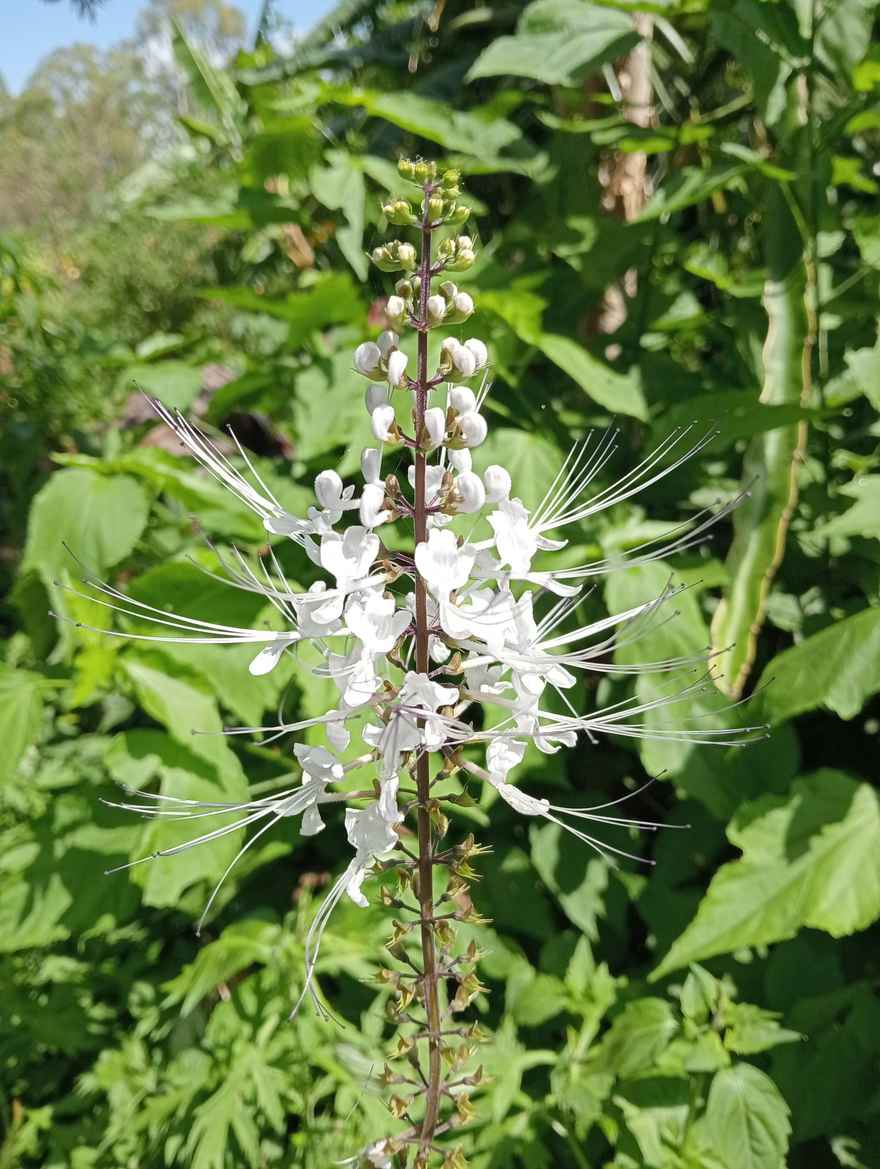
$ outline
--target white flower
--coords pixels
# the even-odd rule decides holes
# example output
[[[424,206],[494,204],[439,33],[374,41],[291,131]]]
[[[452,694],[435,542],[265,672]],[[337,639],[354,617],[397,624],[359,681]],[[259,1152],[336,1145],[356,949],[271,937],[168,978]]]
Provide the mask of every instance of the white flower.
[[[304,775],[308,775],[310,779],[317,780],[325,784],[344,778],[344,770],[341,763],[329,752],[325,748],[318,746],[310,746],[298,743],[294,747],[294,753],[303,771]]]
[[[408,357],[399,350],[396,350],[389,355],[387,362],[387,378],[389,385],[396,388],[400,386],[403,382],[405,372],[408,361]]]
[[[414,269],[417,263],[417,256],[415,247],[409,243],[403,243],[399,245],[397,253],[399,262],[402,268],[409,270]]]
[[[446,412],[440,407],[431,407],[424,412],[424,423],[428,438],[431,447],[436,447],[442,444],[446,431]]]
[[[264,647],[249,664],[249,673],[253,676],[261,676],[270,672],[278,663],[284,651],[291,645],[299,640],[299,635],[277,634],[274,640]]]
[[[483,480],[485,485],[487,502],[494,503],[507,499],[509,496],[512,484],[511,477],[507,470],[499,465],[494,464],[486,468],[483,474]]]
[[[487,424],[483,416],[476,412],[472,411],[460,415],[458,421],[458,427],[462,443],[469,448],[480,446],[487,436]]]
[[[376,439],[381,442],[395,442],[394,435],[392,428],[396,426],[395,417],[395,409],[391,404],[377,406],[372,412],[371,421],[373,433]]]
[[[384,595],[375,590],[360,597],[352,599],[346,608],[345,623],[347,630],[361,642],[364,651],[370,654],[386,654],[392,649],[411,622],[411,614],[406,610],[396,610],[394,597]]]
[[[482,480],[475,472],[467,471],[458,475],[455,480],[455,489],[458,496],[457,511],[464,514],[472,514],[481,510],[485,503],[486,495]]]
[[[354,366],[357,371],[366,376],[373,374],[378,369],[382,356],[382,351],[376,343],[367,341],[360,344],[355,351],[354,358]]]
[[[489,743],[486,754],[487,766],[493,781],[497,780],[505,780],[510,771],[520,763],[525,756],[526,744],[515,740],[501,737],[493,740]]]
[[[476,554],[475,549],[466,544],[460,546],[454,534],[447,530],[434,530],[428,533],[428,540],[418,544],[415,551],[415,563],[417,569],[426,582],[427,586],[437,599],[447,599],[451,592],[462,587],[468,580]]]
[[[362,526],[356,525],[348,528],[342,535],[331,531],[322,537],[319,552],[321,566],[337,579],[337,600],[341,609],[342,598],[357,585],[365,583],[370,569],[378,554],[380,546],[379,538]]]
[[[519,500],[503,499],[488,518],[495,535],[495,545],[502,564],[508,564],[514,576],[523,577],[530,571],[532,559],[538,548],[538,537],[529,525],[529,513]]]
[[[470,471],[472,468],[472,457],[469,449],[465,448],[455,449],[451,448],[447,450],[447,455],[450,466],[460,472]]]

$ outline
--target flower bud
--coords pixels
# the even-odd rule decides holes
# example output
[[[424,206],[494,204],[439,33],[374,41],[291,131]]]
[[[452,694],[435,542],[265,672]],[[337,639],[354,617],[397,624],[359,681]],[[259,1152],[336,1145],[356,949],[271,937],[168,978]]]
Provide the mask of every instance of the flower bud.
[[[338,507],[343,489],[343,485],[340,475],[334,470],[328,469],[319,473],[314,482],[314,489],[317,500],[323,508],[328,509]]]
[[[407,242],[399,245],[397,252],[398,259],[400,267],[406,270],[414,270],[417,264],[417,256],[415,247]]]
[[[372,414],[375,409],[383,405],[388,404],[388,393],[384,386],[376,384],[367,387],[365,394],[365,403],[368,413]]]
[[[387,364],[387,379],[390,386],[397,388],[402,384],[408,360],[408,356],[399,350],[395,350],[388,355]]]
[[[372,412],[371,420],[373,433],[377,440],[381,442],[396,442],[396,424],[394,407],[389,404],[377,406]]]
[[[444,297],[440,295],[431,295],[427,301],[427,310],[429,323],[434,324],[439,324],[443,319],[446,313],[447,307],[447,303]]]
[[[446,220],[451,224],[459,225],[465,223],[470,216],[470,208],[456,203],[453,207]],[[471,252],[471,262],[473,262],[473,252]]]
[[[452,300],[458,292],[458,288],[456,284],[451,281],[445,281],[439,285],[438,291],[448,300]]]
[[[385,495],[383,487],[376,484],[367,484],[362,492],[359,509],[359,517],[362,525],[367,528],[372,528],[387,521],[390,517],[389,513],[384,509],[384,501]]]
[[[375,342],[367,341],[358,346],[354,354],[354,365],[356,370],[367,377],[373,374],[377,369],[383,353]]]
[[[426,183],[432,181],[436,176],[436,162],[419,159],[415,163],[415,180],[420,183]]]
[[[414,161],[406,158],[402,158],[398,160],[398,172],[401,177],[410,181],[415,181],[416,177],[416,165]]]
[[[429,447],[433,448],[442,444],[446,431],[446,418],[445,411],[439,407],[431,407],[424,412],[424,423]]]
[[[479,339],[473,338],[465,342],[464,347],[472,353],[476,362],[476,369],[481,369],[488,363],[488,350],[486,345]]]
[[[448,396],[448,402],[450,407],[460,414],[462,414],[476,410],[476,396],[469,387],[456,385],[450,388]]]
[[[458,345],[456,349],[452,352],[452,362],[453,366],[461,376],[467,378],[471,376],[476,372],[477,364],[476,358],[473,352],[466,346]]]
[[[488,502],[495,503],[508,498],[511,490],[511,476],[505,468],[493,464],[486,468],[483,477],[486,490],[486,498]]]
[[[452,302],[454,310],[459,319],[463,320],[473,314],[475,306],[472,298],[467,292],[458,292],[453,297]]]
[[[458,475],[455,481],[455,488],[458,499],[456,511],[463,514],[472,514],[478,512],[486,502],[486,492],[482,481],[478,475],[470,470]]]
[[[427,208],[429,217],[435,220],[442,217],[446,208],[446,201],[441,195],[432,195],[427,202]]]
[[[470,451],[466,448],[450,449],[448,452],[448,461],[450,466],[459,472],[464,472],[472,470],[472,457]]]
[[[469,412],[459,416],[458,425],[463,445],[469,448],[477,447],[485,440],[487,433],[487,423],[481,414],[474,412]]]
[[[361,465],[362,475],[366,484],[376,485],[377,484],[382,485],[382,481],[380,476],[381,458],[380,452],[374,448],[366,448],[362,451],[361,458]]]
[[[389,321],[393,323],[401,323],[406,313],[406,303],[402,296],[397,295],[393,295],[389,297],[385,307],[385,314]]]
[[[457,186],[460,181],[460,171],[453,169],[448,169],[443,173],[441,181],[443,188],[447,190]]]
[[[376,343],[381,353],[382,359],[387,359],[390,352],[397,348],[399,341],[399,337],[397,333],[391,330],[384,330],[378,337]]]

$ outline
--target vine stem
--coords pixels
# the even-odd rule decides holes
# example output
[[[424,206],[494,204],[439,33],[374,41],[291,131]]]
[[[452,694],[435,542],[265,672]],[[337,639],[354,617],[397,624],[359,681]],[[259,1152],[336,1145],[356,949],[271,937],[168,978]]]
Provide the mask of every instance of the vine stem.
[[[441,1028],[438,977],[434,933],[433,844],[429,808],[430,788],[429,755],[423,751],[417,758],[416,775],[418,802],[418,883],[424,998],[427,1022],[428,1066],[425,1108],[420,1135],[420,1163],[425,1163],[437,1126],[442,1085]],[[415,497],[414,531],[416,545],[427,539],[426,481],[426,460],[422,445],[428,396],[428,319],[427,302],[430,292],[431,266],[431,229],[428,210],[431,187],[427,184],[425,190],[421,237],[419,307],[418,357],[417,382],[415,389]],[[420,574],[415,571],[415,647],[417,672],[427,674],[429,670],[427,603],[426,585]]]

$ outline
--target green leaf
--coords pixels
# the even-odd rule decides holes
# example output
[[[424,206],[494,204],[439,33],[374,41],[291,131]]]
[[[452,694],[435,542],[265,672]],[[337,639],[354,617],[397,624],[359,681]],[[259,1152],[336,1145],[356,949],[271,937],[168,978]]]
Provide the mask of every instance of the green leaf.
[[[644,211],[636,218],[635,223],[651,221],[705,201],[718,191],[726,189],[737,183],[751,168],[747,163],[715,163],[708,168],[684,167],[674,172],[674,176],[662,186],[649,201]]]
[[[554,892],[564,913],[592,942],[598,939],[598,922],[605,914],[605,901],[609,888],[608,866],[604,859],[591,854],[583,844],[575,840],[554,824],[548,824],[540,828],[533,827],[530,833],[532,861],[545,884]]]
[[[289,293],[283,298],[262,296],[249,288],[224,287],[203,289],[201,295],[244,311],[261,313],[290,322],[291,327],[290,344],[295,345],[308,339],[312,333],[334,324],[343,324],[360,319],[363,309],[359,294],[349,275],[341,273],[324,276],[311,286]]]
[[[62,568],[71,568],[73,563],[64,543],[89,571],[100,573],[121,561],[133,551],[145,526],[148,513],[148,497],[142,486],[130,477],[121,475],[104,476],[84,468],[71,468],[54,473],[35,498],[30,512],[23,567],[36,569],[48,586]]]
[[[765,668],[761,680],[763,698],[762,711],[769,720],[778,723],[812,709],[825,706],[844,719],[852,719],[859,713],[867,699],[880,690],[880,608],[873,608],[840,620],[773,658]]]
[[[613,1021],[610,1029],[604,1037],[597,1058],[597,1065],[623,1078],[630,1078],[651,1068],[680,1029],[671,1006],[666,1000],[653,997],[644,997],[628,1003]]]
[[[276,952],[280,938],[280,928],[275,922],[258,918],[246,918],[228,925],[219,938],[201,949],[194,960],[163,987],[167,992],[166,1006],[178,1006],[182,1017],[189,1015],[201,1001],[214,991],[220,984],[231,980],[242,971],[256,962],[267,964]]]
[[[718,437],[713,441],[712,450],[724,449],[744,439],[783,427],[789,427],[812,416],[812,412],[796,403],[773,405],[763,404],[754,392],[746,390],[716,392],[696,395],[678,402],[661,416],[655,424],[658,436],[667,435],[677,428],[694,422],[718,426]]]
[[[311,171],[309,180],[314,195],[326,207],[332,210],[344,210],[348,225],[336,231],[336,239],[341,251],[359,279],[365,281],[369,267],[369,262],[363,248],[364,215],[366,194],[363,168],[359,159],[343,151],[328,151],[324,165]]]
[[[706,1130],[711,1137],[713,1148],[729,1169],[785,1169],[790,1130],[789,1110],[782,1095],[767,1075],[749,1064],[742,1063],[718,1072],[713,1079],[709,1092],[706,1111]]]
[[[223,132],[223,139],[229,143],[239,142],[238,121],[243,112],[244,106],[228,73],[212,64],[207,55],[189,39],[178,20],[171,19],[173,48],[176,60],[189,79],[192,95],[202,110],[216,120]]]
[[[121,382],[133,382],[144,392],[157,398],[172,409],[186,410],[199,394],[201,387],[201,370],[184,362],[171,360],[152,363],[134,365],[127,368],[121,376]]]
[[[875,791],[838,771],[824,770],[796,781],[789,797],[767,796],[743,806],[729,827],[728,838],[743,853],[741,859],[724,865],[712,880],[694,918],[650,976],[652,982],[683,966],[715,955],[792,938],[802,926],[825,930],[836,938],[864,929],[880,916],[880,807]]]
[[[43,696],[47,681],[40,675],[22,670],[13,669],[0,661],[0,740],[4,745],[0,767],[0,788],[15,777],[20,762],[28,748],[36,741],[42,726],[44,705]]]
[[[121,669],[132,685],[143,709],[153,718],[168,729],[171,735],[189,751],[213,765],[225,783],[243,792],[244,778],[238,758],[229,747],[222,733],[222,723],[214,698],[203,689],[201,680],[161,653],[154,651],[127,650],[119,659]]]
[[[588,396],[612,413],[629,415],[644,421],[647,417],[647,408],[636,368],[627,374],[621,374],[590,354],[578,342],[564,336],[545,333],[540,335],[537,344],[546,357],[566,373],[585,391]]]
[[[337,88],[327,87],[326,100],[333,103],[364,108],[368,115],[382,119],[407,131],[462,154],[479,156],[493,156],[521,138],[520,130],[512,123],[494,113],[463,112],[452,108],[447,104],[410,92],[398,90],[389,94],[357,88]]]
[[[836,537],[880,538],[880,475],[859,475],[853,482],[840,489],[840,493],[856,500],[855,504],[842,514],[834,516],[814,529],[813,538],[825,539]]]
[[[600,70],[603,65],[625,55],[640,39],[627,15],[598,5],[567,0],[538,0],[528,6],[520,19],[516,35],[498,37],[481,53],[467,74],[467,81],[496,76],[520,76],[553,85],[573,86]]]

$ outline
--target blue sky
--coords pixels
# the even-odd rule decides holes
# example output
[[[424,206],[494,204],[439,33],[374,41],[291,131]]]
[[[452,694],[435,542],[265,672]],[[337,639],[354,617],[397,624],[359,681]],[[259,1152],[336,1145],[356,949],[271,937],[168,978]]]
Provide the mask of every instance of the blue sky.
[[[54,49],[79,42],[87,42],[106,47],[130,36],[133,32],[137,13],[144,5],[144,0],[106,0],[94,21],[78,17],[70,0],[49,4],[39,0],[0,0],[3,8],[0,42],[0,74],[11,92],[18,93],[39,61]],[[276,0],[276,9],[299,29],[305,29],[334,7],[334,0]],[[255,25],[262,5],[261,0],[235,0],[237,6],[247,13],[251,29]]]

